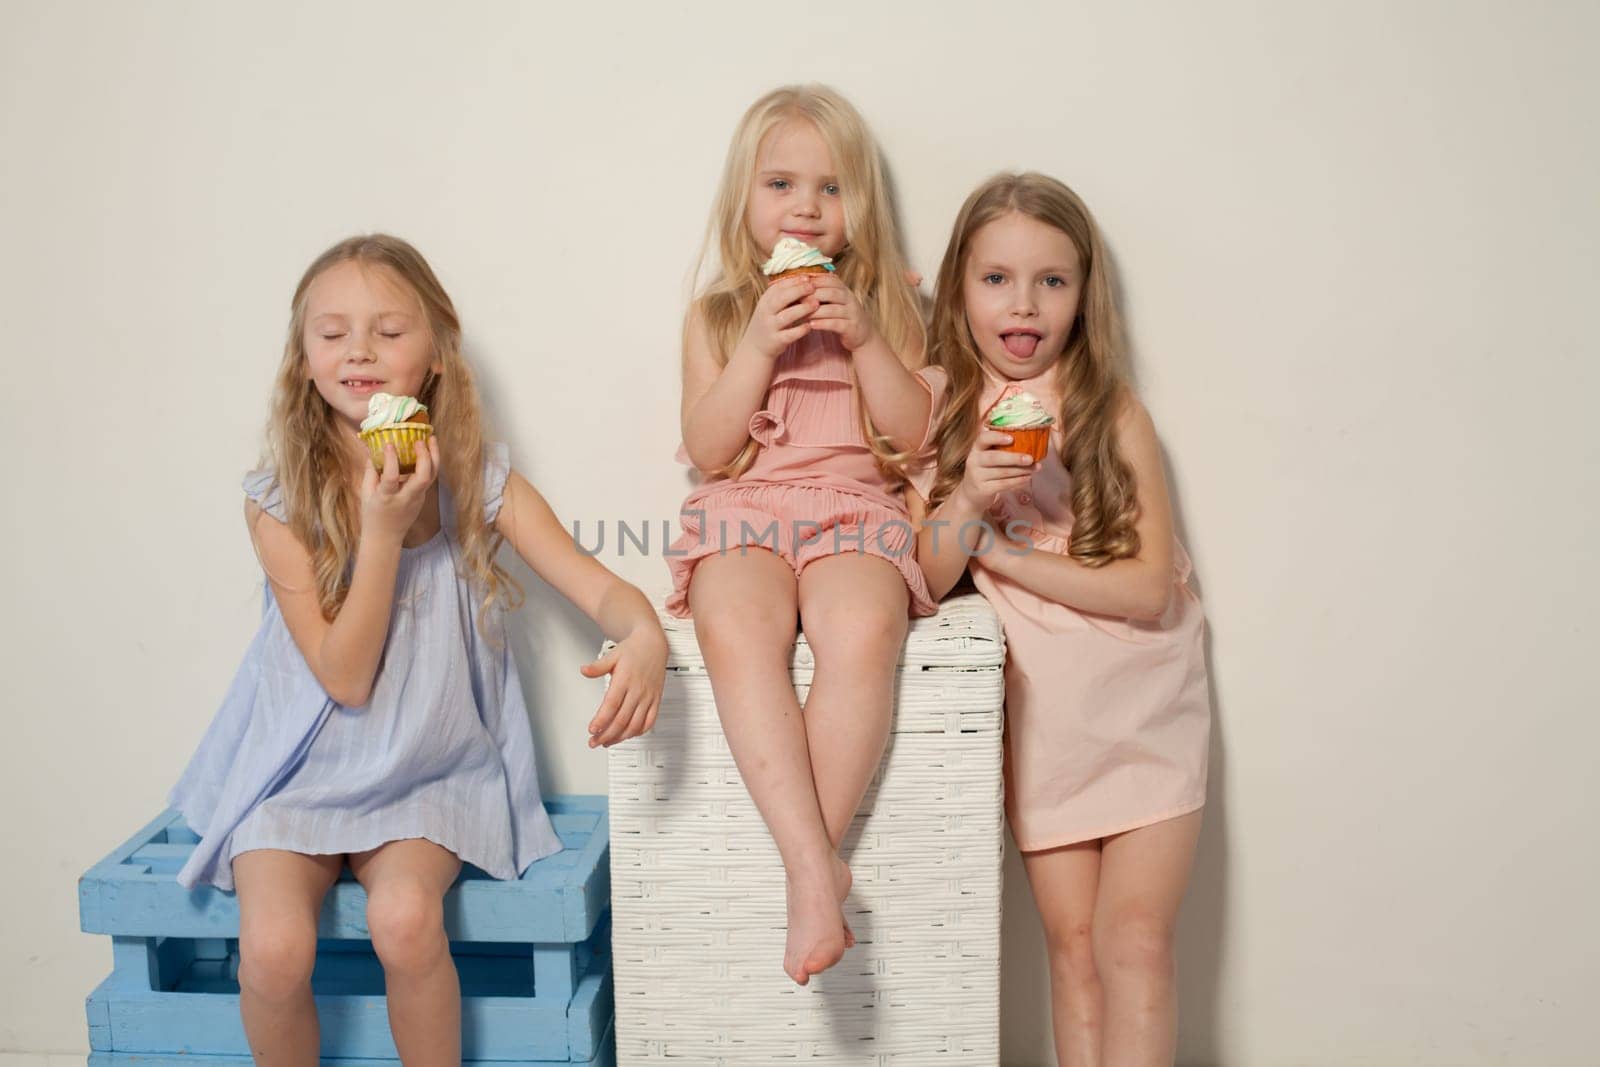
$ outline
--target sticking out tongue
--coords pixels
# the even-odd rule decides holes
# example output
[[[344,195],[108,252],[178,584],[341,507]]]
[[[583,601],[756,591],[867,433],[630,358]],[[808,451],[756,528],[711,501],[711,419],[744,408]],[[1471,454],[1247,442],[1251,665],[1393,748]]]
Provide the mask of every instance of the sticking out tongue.
[[[1024,333],[1007,333],[1002,336],[1002,341],[1008,353],[1017,358],[1022,359],[1030,358],[1034,354],[1040,339],[1035,335]]]

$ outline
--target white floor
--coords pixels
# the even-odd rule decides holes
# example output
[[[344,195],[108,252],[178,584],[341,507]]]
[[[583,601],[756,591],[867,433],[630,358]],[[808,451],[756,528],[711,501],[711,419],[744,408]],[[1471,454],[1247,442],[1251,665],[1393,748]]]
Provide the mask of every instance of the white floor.
[[[0,1052],[0,1067],[70,1067],[82,1067],[87,1057],[87,1052],[75,1054],[45,1053]]]

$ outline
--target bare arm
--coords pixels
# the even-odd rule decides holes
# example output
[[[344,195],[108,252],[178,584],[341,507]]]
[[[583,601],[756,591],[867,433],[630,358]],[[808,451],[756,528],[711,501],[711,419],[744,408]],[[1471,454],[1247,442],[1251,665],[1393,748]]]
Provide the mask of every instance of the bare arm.
[[[876,331],[872,338],[852,354],[864,405],[878,431],[888,437],[896,451],[916,449],[925,439],[933,413],[931,395]]]
[[[1115,427],[1122,454],[1133,470],[1140,513],[1136,526],[1140,539],[1140,554],[1093,569],[1064,555],[1042,550],[1019,552],[1020,545],[1003,545],[977,558],[976,565],[985,567],[1043,597],[1083,611],[1142,620],[1160,619],[1171,597],[1175,565],[1171,506],[1153,422],[1141,404],[1130,398]]]
[[[495,527],[530,568],[595,622],[616,647],[605,657],[580,669],[587,678],[611,673],[612,679],[602,704],[589,725],[591,747],[606,746],[647,731],[654,723],[662,692],[667,654],[666,640],[653,607],[641,591],[580,550],[540,493],[516,472],[509,473]]]
[[[286,524],[262,512],[251,500],[246,502],[246,520],[291,637],[329,697],[347,707],[362,707],[369,699],[387,636],[403,539],[428,498],[437,464],[437,440],[431,438],[429,450],[418,449],[416,472],[402,483],[391,445],[382,478],[369,466],[363,486],[362,524],[350,586],[336,617],[330,622],[322,614],[311,554]]]
[[[954,530],[943,516],[930,516],[927,511],[927,501],[915,490],[907,487],[905,497],[911,523],[917,531],[916,551],[918,562],[923,572],[932,598],[936,601],[941,600],[957,583],[967,568],[968,556],[956,541],[959,531],[959,523]]]
[[[1000,450],[1012,440],[1009,434],[983,428],[969,452],[962,481],[944,502],[929,515],[926,500],[909,486],[906,495],[912,522],[918,527],[917,554],[932,595],[939,600],[958,582],[971,557],[982,548],[993,550],[994,534],[986,534],[987,510],[1001,493],[1026,486],[1036,469],[1031,457]]]
[[[706,322],[698,306],[692,307],[686,319],[683,344],[683,388],[681,418],[684,446],[693,464],[702,471],[716,470],[732,462],[749,440],[749,421],[764,401],[777,360],[787,346],[805,335],[811,327],[803,319],[818,307],[811,295],[811,283],[801,276],[779,281],[764,294],[745,333],[724,365],[718,365]]]
[[[928,391],[919,384],[909,367],[921,363],[923,352],[896,353],[883,338],[853,292],[835,275],[822,275],[814,281],[816,297],[821,305],[809,320],[812,328],[835,333],[852,355],[863,403],[877,430],[889,438],[896,451],[916,449],[925,439],[933,412]]]

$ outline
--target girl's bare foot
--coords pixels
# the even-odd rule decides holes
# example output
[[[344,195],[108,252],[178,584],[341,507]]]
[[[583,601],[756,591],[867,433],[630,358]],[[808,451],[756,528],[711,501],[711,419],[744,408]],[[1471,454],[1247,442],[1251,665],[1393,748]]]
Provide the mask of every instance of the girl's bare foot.
[[[847,865],[836,855],[830,855],[831,872],[825,881],[803,883],[792,878],[786,880],[788,927],[784,965],[785,972],[798,984],[806,985],[812,975],[820,973],[838,962],[846,949],[856,942],[843,916],[841,906],[853,879]]]

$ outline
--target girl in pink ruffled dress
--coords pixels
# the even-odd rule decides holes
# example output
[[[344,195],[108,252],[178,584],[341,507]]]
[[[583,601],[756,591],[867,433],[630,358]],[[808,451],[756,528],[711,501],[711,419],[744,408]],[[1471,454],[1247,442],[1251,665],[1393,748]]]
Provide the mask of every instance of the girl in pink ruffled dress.
[[[666,607],[676,616],[692,615],[729,748],[781,854],[787,878],[788,930],[783,969],[799,984],[837,962],[853,939],[841,910],[851,877],[837,850],[883,753],[890,725],[896,664],[910,617],[937,610],[914,556],[915,540],[901,494],[906,462],[926,444],[943,386],[939,371],[921,370],[923,327],[895,230],[879,155],[857,111],[830,89],[807,86],[779,89],[759,99],[740,121],[729,152],[710,228],[719,270],[688,309],[683,345],[682,458],[706,478],[681,507],[683,534],[667,553],[675,587]],[[814,680],[802,715],[788,670],[798,623],[815,655]]]

